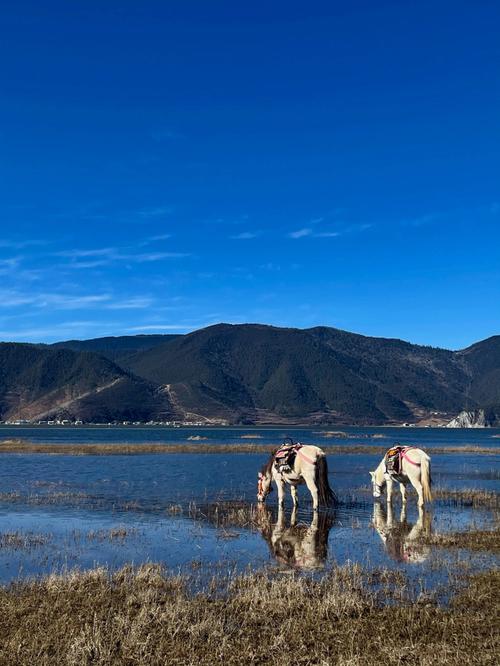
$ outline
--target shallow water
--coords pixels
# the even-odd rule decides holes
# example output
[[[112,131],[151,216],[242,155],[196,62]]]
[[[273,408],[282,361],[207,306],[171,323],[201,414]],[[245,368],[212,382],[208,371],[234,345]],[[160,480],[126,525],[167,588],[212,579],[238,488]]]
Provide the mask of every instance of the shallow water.
[[[331,484],[342,500],[337,510],[321,516],[315,525],[306,489],[300,489],[301,505],[293,528],[290,505],[282,516],[277,513],[275,492],[267,502],[274,510],[262,513],[258,527],[218,526],[211,516],[214,502],[230,501],[229,507],[249,509],[255,498],[256,473],[268,454],[176,454],[160,455],[73,456],[30,454],[0,454],[0,580],[4,582],[21,577],[78,567],[106,565],[114,569],[128,562],[160,561],[173,571],[197,566],[208,576],[214,572],[271,566],[283,571],[320,571],[334,564],[354,561],[371,567],[386,566],[409,573],[416,585],[433,588],[446,582],[449,573],[469,567],[474,569],[491,564],[492,556],[439,549],[418,544],[418,533],[464,530],[493,524],[491,510],[459,506],[447,501],[436,501],[431,512],[419,518],[414,495],[410,496],[407,516],[401,520],[399,498],[391,517],[383,504],[374,506],[368,487],[368,471],[378,464],[380,455],[353,454],[328,456]],[[201,435],[216,443],[257,442],[279,444],[284,432],[274,429],[61,428],[18,428],[0,428],[0,440],[15,436],[34,441],[67,443],[188,442],[188,436]],[[439,487],[460,489],[469,488],[499,491],[498,455],[436,454],[432,455],[433,483]],[[490,437],[495,431],[470,431],[435,429],[342,429],[352,435],[351,443],[380,443],[383,448],[395,441],[417,444],[427,448],[470,444],[499,447],[500,439]],[[309,443],[332,443],[314,429],[285,433]],[[365,440],[365,434],[385,434],[384,440]],[[261,439],[240,439],[243,434],[259,435]]]
[[[474,429],[367,427],[351,427],[343,426],[322,428],[270,427],[265,428],[245,427],[229,427],[223,428],[205,427],[187,428],[128,426],[124,427],[110,426],[10,426],[0,425],[0,439],[19,438],[36,443],[121,444],[160,443],[175,444],[192,443],[191,437],[199,437],[206,444],[236,444],[240,443],[265,444],[280,444],[288,435],[295,441],[316,445],[345,443],[360,444],[379,444],[388,448],[396,442],[406,445],[413,445],[425,448],[472,445],[477,446],[500,447],[500,428]],[[345,433],[349,437],[333,437],[329,435],[336,432]]]

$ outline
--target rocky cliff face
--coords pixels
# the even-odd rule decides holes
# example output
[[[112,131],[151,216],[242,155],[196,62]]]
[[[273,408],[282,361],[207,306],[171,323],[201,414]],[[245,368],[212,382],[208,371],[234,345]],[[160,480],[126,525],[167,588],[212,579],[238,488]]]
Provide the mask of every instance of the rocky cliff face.
[[[498,424],[498,419],[494,410],[477,409],[468,411],[465,410],[459,413],[458,416],[451,420],[446,427],[451,428],[478,428],[493,427]]]

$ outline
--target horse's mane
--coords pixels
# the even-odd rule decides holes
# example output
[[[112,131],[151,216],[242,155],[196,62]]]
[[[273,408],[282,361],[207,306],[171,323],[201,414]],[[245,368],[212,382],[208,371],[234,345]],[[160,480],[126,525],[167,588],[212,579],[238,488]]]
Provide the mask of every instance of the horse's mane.
[[[267,476],[271,471],[274,460],[275,455],[279,449],[279,447],[272,452],[267,462],[262,466],[261,470],[260,470],[263,476]]]

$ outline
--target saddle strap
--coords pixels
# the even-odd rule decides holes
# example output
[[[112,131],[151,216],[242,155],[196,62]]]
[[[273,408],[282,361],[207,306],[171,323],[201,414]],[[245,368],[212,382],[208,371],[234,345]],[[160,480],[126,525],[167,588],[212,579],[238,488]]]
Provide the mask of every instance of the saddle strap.
[[[400,457],[401,461],[404,459],[408,461],[411,464],[415,466],[421,466],[421,464],[414,461],[409,458],[407,454],[409,450],[410,450],[416,447],[406,447],[400,450]],[[401,464],[400,467],[401,469]]]
[[[311,463],[309,464],[314,464],[315,461],[313,460],[302,452],[300,449],[302,448],[302,445],[296,449],[298,455],[307,462]]]

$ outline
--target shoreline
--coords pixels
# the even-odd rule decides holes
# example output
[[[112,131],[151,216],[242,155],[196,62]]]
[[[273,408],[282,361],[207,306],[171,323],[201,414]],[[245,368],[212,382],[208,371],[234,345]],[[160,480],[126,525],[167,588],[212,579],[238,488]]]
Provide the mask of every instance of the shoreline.
[[[278,448],[277,443],[241,444],[154,444],[150,443],[138,444],[96,444],[75,444],[34,443],[22,440],[5,440],[0,442],[0,453],[20,454],[25,453],[52,455],[133,455],[158,454],[226,454],[271,453]],[[376,455],[383,454],[387,447],[385,443],[365,445],[354,444],[350,445],[333,445],[325,444],[320,447],[327,455],[342,455],[357,454]],[[430,450],[433,454],[442,455],[465,453],[471,453],[481,455],[500,455],[500,447],[462,446],[434,447]]]

